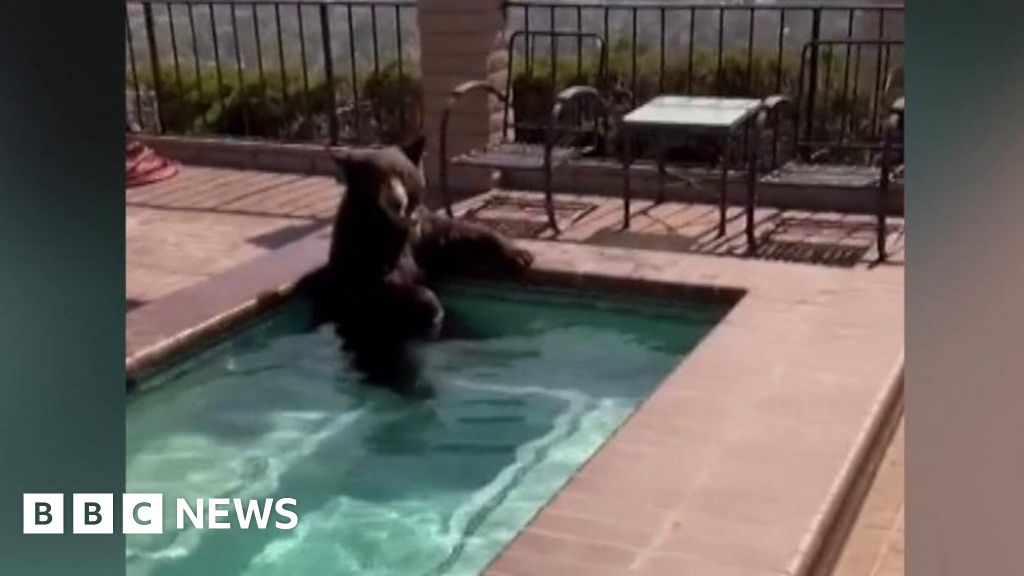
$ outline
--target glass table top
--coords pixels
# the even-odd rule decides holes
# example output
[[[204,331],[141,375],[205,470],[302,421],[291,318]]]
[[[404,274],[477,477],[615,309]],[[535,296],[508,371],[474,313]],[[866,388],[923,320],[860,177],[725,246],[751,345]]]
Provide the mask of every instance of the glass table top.
[[[663,95],[658,96],[627,114],[624,118],[626,125],[661,127],[692,127],[725,129],[737,126],[757,110],[761,103],[758,99],[705,96],[685,96]]]

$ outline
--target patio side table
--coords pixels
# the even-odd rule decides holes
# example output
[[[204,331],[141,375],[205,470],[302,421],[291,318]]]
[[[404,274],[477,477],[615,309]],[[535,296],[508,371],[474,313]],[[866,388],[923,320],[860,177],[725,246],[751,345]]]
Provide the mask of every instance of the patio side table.
[[[638,132],[654,133],[658,139],[658,203],[663,202],[666,171],[664,159],[664,140],[674,134],[711,135],[720,141],[722,150],[719,201],[720,219],[718,229],[718,237],[724,236],[726,225],[728,162],[732,137],[743,127],[750,161],[748,167],[748,194],[746,210],[746,230],[749,249],[754,249],[753,219],[756,170],[755,159],[756,142],[749,142],[751,124],[762,104],[761,100],[756,99],[707,96],[688,96],[662,95],[656,97],[625,115],[622,121],[624,148],[623,168],[624,176],[624,228],[628,228],[630,223],[630,167],[633,162],[634,138]]]

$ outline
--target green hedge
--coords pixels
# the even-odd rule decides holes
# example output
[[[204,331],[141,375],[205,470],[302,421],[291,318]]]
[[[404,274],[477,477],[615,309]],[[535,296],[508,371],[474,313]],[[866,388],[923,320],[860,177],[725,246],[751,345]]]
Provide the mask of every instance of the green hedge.
[[[301,70],[288,70],[282,80],[280,72],[269,72],[261,79],[256,73],[244,72],[240,80],[236,71],[224,69],[219,78],[216,69],[201,69],[197,76],[195,69],[183,70],[179,80],[173,67],[161,68],[159,103],[164,131],[171,133],[246,136],[284,140],[327,140],[329,132],[328,114],[331,89],[323,77],[308,78],[308,91]],[[354,140],[357,125],[362,136],[385,141],[399,141],[418,131],[422,117],[420,102],[422,91],[420,78],[404,71],[399,75],[397,62],[393,62],[359,79],[359,108],[354,107],[350,78],[336,78],[333,87],[343,136]],[[143,91],[152,90],[154,85],[152,75],[148,70],[139,70],[138,85]],[[129,75],[129,89],[134,86]]]

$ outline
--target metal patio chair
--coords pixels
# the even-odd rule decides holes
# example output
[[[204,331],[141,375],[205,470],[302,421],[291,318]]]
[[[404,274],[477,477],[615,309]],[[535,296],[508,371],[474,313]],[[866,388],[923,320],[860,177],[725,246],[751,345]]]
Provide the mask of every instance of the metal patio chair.
[[[466,81],[454,89],[442,114],[440,141],[440,190],[447,215],[453,216],[449,187],[448,169],[454,165],[506,171],[542,171],[548,224],[557,235],[559,231],[552,194],[552,171],[574,159],[599,152],[605,145],[611,108],[610,99],[616,96],[607,86],[608,54],[604,39],[599,34],[570,31],[520,31],[513,32],[508,41],[507,81],[504,91],[483,80]],[[451,112],[463,96],[479,90],[498,100],[504,109],[500,142],[462,154],[449,157],[447,138]],[[557,92],[557,44],[564,39],[575,39],[577,80],[583,75],[583,42],[596,45],[598,61],[594,85],[574,85]],[[537,39],[544,39],[548,42],[549,70],[539,72]],[[516,76],[516,48],[520,42],[523,46],[523,75]],[[536,117],[516,118],[516,111],[531,112]]]
[[[882,78],[883,60],[885,76],[889,76],[889,65],[893,50],[902,50],[903,42],[895,40],[847,40],[811,41],[803,46],[796,98],[783,94],[772,95],[764,100],[757,122],[757,135],[771,133],[771,151],[767,170],[758,162],[758,169],[766,172],[757,179],[757,183],[838,189],[855,189],[876,194],[877,246],[879,262],[886,259],[886,221],[890,191],[894,182],[902,179],[902,96],[892,102],[888,113],[883,113],[889,78]],[[874,89],[871,95],[871,115],[859,127],[854,112],[843,107],[856,106],[857,94],[851,100],[847,91],[850,81],[851,53],[857,56],[854,75],[861,73],[861,54],[865,49],[876,51],[874,74]],[[833,110],[839,107],[838,122],[827,114],[830,82],[843,83],[842,106],[832,102]],[[787,111],[792,121],[792,141],[787,155],[780,154],[782,117]],[[848,56],[843,67],[830,79],[833,56],[837,50],[845,50]],[[825,74],[824,91],[820,91],[821,78],[820,59],[825,49],[829,52]],[[815,116],[816,105],[827,111],[820,119]]]

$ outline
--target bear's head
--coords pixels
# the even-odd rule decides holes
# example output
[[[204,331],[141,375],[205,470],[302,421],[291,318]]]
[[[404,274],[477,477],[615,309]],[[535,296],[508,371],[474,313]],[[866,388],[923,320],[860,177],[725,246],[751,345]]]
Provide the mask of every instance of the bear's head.
[[[392,146],[380,148],[358,149],[333,152],[332,156],[338,168],[337,177],[339,182],[346,184],[345,204],[365,215],[369,212],[380,212],[397,227],[414,234],[418,232],[418,219],[425,188],[425,180],[421,166],[426,140],[421,136],[403,146]]]

